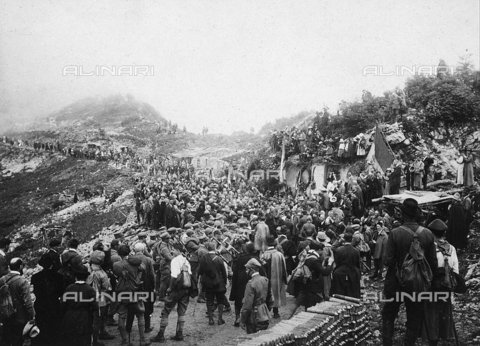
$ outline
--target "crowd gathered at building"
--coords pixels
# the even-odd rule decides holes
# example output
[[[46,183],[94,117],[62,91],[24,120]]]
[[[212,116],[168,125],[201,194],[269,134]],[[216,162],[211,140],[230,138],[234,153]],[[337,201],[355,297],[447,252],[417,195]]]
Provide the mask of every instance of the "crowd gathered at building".
[[[457,249],[465,249],[467,245],[468,225],[465,220],[472,219],[473,204],[466,191],[456,197],[449,211],[449,219],[443,221],[433,213],[425,215],[414,198],[408,198],[392,213],[384,206],[373,203],[372,199],[385,193],[374,183],[375,175],[370,172],[356,177],[349,175],[345,182],[331,177],[318,195],[276,193],[272,195],[263,195],[249,182],[220,183],[209,179],[195,179],[184,173],[177,177],[155,178],[149,176],[135,179],[134,193],[137,224],[132,227],[136,235],[132,241],[126,241],[124,232],[116,232],[112,241],[97,240],[87,259],[78,252],[80,241],[66,231],[63,239],[51,239],[48,250],[37,262],[44,269],[33,275],[30,284],[22,275],[25,264],[21,258],[8,258],[10,239],[0,239],[0,287],[4,284],[9,286],[16,312],[4,320],[2,345],[23,345],[23,339],[34,332],[25,332],[25,325],[35,325],[42,332],[32,339],[32,345],[64,345],[101,346],[103,340],[118,339],[118,345],[130,345],[135,319],[141,345],[166,342],[166,326],[173,321],[168,317],[173,309],[177,310],[176,332],[172,340],[185,340],[184,332],[187,310],[194,309],[197,303],[206,303],[205,326],[225,325],[224,313],[235,313],[235,325],[222,328],[242,327],[249,334],[268,328],[273,319],[293,316],[300,307],[305,309],[328,300],[335,294],[360,299],[363,280],[381,280],[384,284],[384,293],[389,299],[402,290],[396,275],[414,239],[420,242],[433,277],[447,264],[458,274]],[[420,334],[434,346],[441,340],[454,338],[454,325],[452,317],[452,301],[424,303],[406,300],[407,319],[404,345],[413,345]],[[383,304],[383,345],[393,345],[394,325],[402,303],[394,299]],[[118,326],[119,335],[108,333],[105,326]],[[286,301],[287,293],[295,297],[294,304],[287,307]],[[154,314],[160,314],[160,324],[156,326],[151,322]],[[29,293],[33,285],[34,301]]]

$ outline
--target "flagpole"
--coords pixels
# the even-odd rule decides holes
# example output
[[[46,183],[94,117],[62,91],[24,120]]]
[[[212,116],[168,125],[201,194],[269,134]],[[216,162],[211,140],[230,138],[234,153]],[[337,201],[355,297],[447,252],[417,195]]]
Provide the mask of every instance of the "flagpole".
[[[281,156],[280,173],[279,171],[280,177],[280,183],[283,183],[283,171],[285,155],[285,136],[283,136],[282,139],[282,152]]]

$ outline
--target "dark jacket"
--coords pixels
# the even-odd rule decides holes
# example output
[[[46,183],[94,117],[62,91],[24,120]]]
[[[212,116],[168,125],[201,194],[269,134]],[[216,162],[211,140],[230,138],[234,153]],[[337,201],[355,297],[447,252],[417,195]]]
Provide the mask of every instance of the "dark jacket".
[[[145,277],[143,278],[144,284],[143,288],[145,292],[153,292],[155,287],[155,276],[153,267],[154,261],[150,258],[146,256],[142,253],[137,252],[134,256],[140,258],[145,268]]]
[[[384,263],[387,268],[387,273],[385,279],[384,293],[387,298],[391,297],[401,290],[396,274],[397,270],[403,263],[404,258],[409,251],[411,243],[413,242],[413,236],[407,231],[399,227],[392,230],[389,234],[384,257]],[[438,266],[436,254],[436,249],[434,241],[434,237],[430,230],[425,228],[418,235],[419,241],[424,251],[424,255],[431,269],[434,275]],[[414,232],[418,229],[419,225],[413,222],[411,223],[405,223],[403,226],[409,227]]]
[[[70,263],[71,268],[74,269],[82,265],[82,257],[79,253],[72,249],[68,249],[68,250],[61,254],[61,261],[64,266],[67,262]]]
[[[72,334],[79,335],[91,334],[93,330],[93,316],[95,311],[98,310],[98,304],[96,300],[96,293],[94,288],[84,283],[77,283],[77,282],[67,287],[62,299],[63,303],[63,307],[62,332],[65,334]],[[75,299],[75,295],[82,297],[82,299]]]
[[[234,301],[240,304],[244,298],[245,288],[250,278],[246,272],[245,265],[250,259],[254,258],[260,261],[259,258],[251,254],[242,254],[237,260],[233,262],[233,265],[232,269],[233,273],[232,280],[232,286],[229,299],[230,301]],[[259,272],[261,276],[267,277],[265,271],[262,266]]]
[[[36,299],[34,305],[36,313],[36,325],[40,328],[41,332],[39,336],[36,337],[34,341],[44,345],[50,344],[55,345],[54,340],[58,339],[58,331],[61,325],[62,315],[60,301],[63,291],[63,285],[62,276],[52,269],[43,269],[43,270],[33,275],[31,281]]]
[[[7,324],[12,325],[25,325],[27,322],[35,317],[35,312],[30,293],[30,284],[24,277],[18,274],[18,272],[11,272],[0,279],[0,287],[5,281],[8,284],[14,307],[16,311],[8,320]]]
[[[200,258],[200,263],[199,272],[198,272],[201,277],[201,282],[203,287],[205,291],[214,292],[225,292],[226,290],[227,274],[224,262],[221,258],[214,253],[208,253],[208,254]]]
[[[356,298],[360,298],[360,251],[352,246],[351,244],[347,244],[339,247],[336,251],[334,256],[336,267],[332,276],[332,284],[330,292],[330,295],[336,294],[348,296]]]
[[[115,263],[114,262],[113,269],[114,274],[117,278],[117,279],[121,277],[124,269],[126,269],[129,273],[131,277],[137,277],[138,271],[141,270],[140,267],[142,264],[142,259],[136,256],[129,256],[127,260],[127,258],[121,259],[123,260]]]

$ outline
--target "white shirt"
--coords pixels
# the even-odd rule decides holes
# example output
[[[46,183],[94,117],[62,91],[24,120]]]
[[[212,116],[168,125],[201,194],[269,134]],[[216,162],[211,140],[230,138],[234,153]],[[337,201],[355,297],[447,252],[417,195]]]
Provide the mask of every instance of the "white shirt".
[[[183,265],[186,263],[187,268],[190,275],[192,274],[191,269],[190,263],[188,261],[183,255],[179,255],[172,259],[172,260],[170,264],[171,266],[171,277],[175,278],[179,277],[178,276],[181,272]]]
[[[2,251],[4,250],[0,250],[0,256],[1,254],[4,258],[6,256],[5,252]]]
[[[456,251],[456,250],[450,243],[451,249],[451,254],[447,255],[449,267],[453,269],[454,272],[458,274],[459,272],[459,263]],[[443,268],[445,265],[444,255],[442,253],[438,248],[438,247],[435,242],[435,244],[437,249],[436,251],[438,266]]]

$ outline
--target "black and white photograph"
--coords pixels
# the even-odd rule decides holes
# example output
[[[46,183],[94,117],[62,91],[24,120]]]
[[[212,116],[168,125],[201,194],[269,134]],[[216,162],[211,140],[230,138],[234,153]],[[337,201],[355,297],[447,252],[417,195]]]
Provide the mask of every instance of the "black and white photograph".
[[[0,346],[445,346],[480,345],[480,0],[366,0],[362,2],[339,0],[0,0]]]

